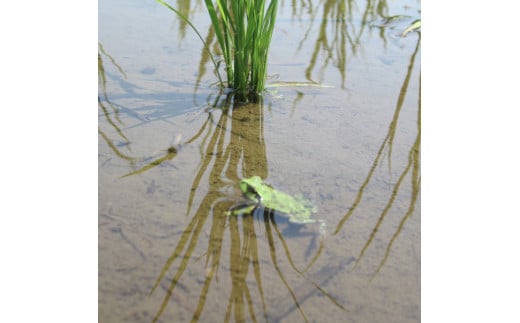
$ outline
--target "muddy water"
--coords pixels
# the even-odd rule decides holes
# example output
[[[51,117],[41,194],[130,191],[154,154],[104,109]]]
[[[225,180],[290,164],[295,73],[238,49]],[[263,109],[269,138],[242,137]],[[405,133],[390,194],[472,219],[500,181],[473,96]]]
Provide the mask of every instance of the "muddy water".
[[[213,68],[205,56],[199,38],[167,9],[152,1],[107,0],[99,4],[100,81],[99,94],[99,322],[267,321],[272,322],[418,322],[420,318],[420,38],[417,32],[400,38],[401,32],[420,16],[420,3],[411,0],[392,3],[319,1],[281,4],[268,65],[271,86],[259,104],[237,104],[219,92]],[[293,195],[302,195],[314,203],[320,223],[301,227],[290,225],[281,217],[259,207],[251,216],[229,216],[226,211],[244,201],[237,185],[240,178],[258,175],[273,187]],[[203,2],[178,1],[172,4],[187,14],[205,37],[209,26]],[[404,15],[388,22],[383,16]]]

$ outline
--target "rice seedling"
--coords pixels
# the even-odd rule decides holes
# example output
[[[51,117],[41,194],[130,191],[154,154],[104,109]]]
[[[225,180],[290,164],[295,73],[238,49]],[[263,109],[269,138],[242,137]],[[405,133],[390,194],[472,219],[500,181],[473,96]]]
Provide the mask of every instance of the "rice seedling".
[[[209,53],[217,71],[218,76],[222,85],[233,89],[236,100],[243,102],[248,101],[256,102],[264,89],[267,71],[267,58],[278,9],[278,0],[271,0],[267,6],[265,0],[216,0],[215,4],[210,0],[204,0],[224,60],[227,79],[227,83],[223,82],[218,71],[218,65],[209,48],[208,44],[206,44],[193,24],[182,14],[163,0],[156,0],[176,13],[179,17],[188,23],[195,31],[204,44],[205,48]]]

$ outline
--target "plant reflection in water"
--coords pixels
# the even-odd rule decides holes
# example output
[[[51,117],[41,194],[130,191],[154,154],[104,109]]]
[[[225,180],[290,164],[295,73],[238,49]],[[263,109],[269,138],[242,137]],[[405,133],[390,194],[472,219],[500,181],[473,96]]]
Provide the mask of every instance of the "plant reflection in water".
[[[150,293],[156,292],[161,280],[170,280],[166,293],[154,320],[158,320],[169,302],[177,285],[192,262],[197,260],[193,253],[197,244],[205,240],[200,236],[209,218],[211,225],[205,257],[206,275],[203,282],[197,306],[193,314],[193,320],[197,320],[203,312],[206,298],[212,284],[217,278],[224,246],[228,246],[225,233],[229,233],[229,272],[231,276],[231,287],[226,310],[226,322],[233,314],[236,321],[246,321],[248,315],[251,320],[256,321],[255,301],[247,279],[251,269],[262,307],[263,316],[267,319],[269,311],[266,304],[260,263],[266,263],[259,254],[259,241],[254,225],[254,216],[237,217],[227,215],[228,211],[237,203],[236,199],[225,193],[230,184],[235,186],[241,177],[256,175],[267,177],[267,164],[265,144],[263,137],[263,104],[252,104],[231,107],[234,103],[229,95],[223,100],[215,104],[215,111],[221,114],[217,120],[213,120],[213,112],[209,113],[208,119],[196,136],[187,141],[193,144],[200,136],[204,145],[203,159],[194,178],[190,191],[186,214],[190,215],[195,208],[190,222],[184,230],[172,254],[163,267]],[[282,244],[289,266],[304,279],[309,280],[305,275],[305,270],[298,269],[294,263],[288,246],[271,213],[259,207],[255,213],[257,218],[262,218],[267,239],[271,261],[279,278],[291,296],[294,306],[307,322],[306,316],[298,299],[280,267],[276,252],[277,243]],[[209,175],[209,188],[198,205],[194,205],[195,197],[205,175]],[[340,308],[345,308],[316,283],[315,285]],[[171,268],[176,268],[171,280],[166,276]],[[318,256],[314,256],[309,265],[316,260]],[[321,252],[321,246],[317,254]]]
[[[400,233],[405,223],[410,217],[413,214],[420,190],[420,153],[421,131],[421,121],[420,80],[419,83],[419,94],[417,128],[417,135],[414,143],[409,151],[407,165],[400,175],[392,190],[392,193],[387,203],[379,217],[376,224],[372,230],[369,238],[364,245],[356,261],[356,266],[364,255],[373,240],[388,212],[391,208],[400,189],[401,184],[412,169],[411,178],[412,193],[407,210],[400,222],[397,229],[392,236],[386,248],[385,253],[378,267],[372,276],[372,279],[379,272],[385,263],[389,255],[392,246],[395,240]],[[363,183],[359,189],[354,202],[349,210],[340,221],[335,230],[334,235],[338,234],[342,229],[347,220],[350,218],[357,208],[363,196],[364,190],[371,180],[375,170],[382,162],[383,151],[387,150],[388,154],[388,160],[389,170],[391,167],[391,161],[392,147],[398,124],[400,112],[407,93],[409,83],[415,64],[415,60],[420,48],[420,33],[418,33],[418,38],[416,47],[410,58],[407,73],[401,88],[396,105],[396,108],[386,136],[369,171]]]
[[[259,236],[252,216],[240,217],[227,216],[226,212],[236,203],[236,199],[228,195],[230,186],[235,186],[241,178],[255,175],[268,178],[266,149],[263,134],[263,104],[235,105],[230,97],[217,97],[208,113],[208,117],[198,132],[183,145],[198,143],[202,148],[200,164],[191,186],[185,215],[193,217],[184,229],[171,255],[166,261],[153,286],[151,293],[158,293],[161,282],[167,282],[166,292],[153,321],[161,317],[189,266],[199,259],[194,253],[197,244],[205,241],[203,234],[208,218],[211,222],[205,257],[206,271],[192,319],[196,321],[203,313],[207,296],[213,282],[218,280],[218,271],[222,266],[223,252],[229,252],[229,272],[232,280],[226,306],[225,322],[233,315],[236,321],[258,320],[255,295],[256,291],[262,307],[262,316],[266,319],[275,317],[282,318],[293,310],[298,310],[302,318],[307,321],[303,305],[307,297],[319,290],[339,308],[347,310],[321,287],[352,261],[359,263],[374,240],[405,179],[411,174],[412,195],[406,211],[386,247],[385,253],[372,277],[378,274],[388,258],[394,243],[404,225],[413,213],[419,196],[420,186],[420,119],[421,109],[419,92],[417,128],[417,138],[409,151],[408,162],[393,186],[392,193],[365,243],[356,258],[347,256],[332,266],[324,265],[319,272],[325,279],[315,282],[306,276],[308,269],[317,262],[323,250],[323,243],[318,247],[311,260],[301,269],[296,266],[283,234],[271,214],[262,209],[255,213],[260,218],[267,240],[270,260],[279,279],[290,295],[290,304],[285,303],[283,309],[268,307],[261,267],[262,261]],[[420,48],[420,32],[417,45],[410,59],[408,70],[397,100],[395,111],[386,136],[368,173],[347,213],[343,216],[335,228],[333,236],[346,229],[345,224],[361,203],[364,191],[371,180],[375,169],[382,163],[385,150],[388,157],[388,166],[391,167],[392,148],[400,113]],[[332,44],[327,43],[327,38],[320,34],[308,66],[305,73],[310,82],[320,47],[334,58],[344,86],[346,59],[345,44],[348,39],[353,55],[366,23],[362,23],[356,36],[349,35],[346,26],[334,29],[337,33]],[[100,85],[104,94],[103,100],[99,100],[99,106],[109,123],[124,142],[128,140],[121,129],[123,125],[118,118],[118,110],[110,101],[106,94],[103,62],[102,58],[107,57],[117,66],[100,45],[99,64]],[[283,246],[284,258],[295,273],[311,284],[312,288],[302,292],[292,286],[287,278],[288,272],[280,267],[280,260],[276,253],[277,245]],[[172,161],[179,154],[176,146],[167,148],[164,154],[125,176],[136,175],[147,171],[166,161]],[[321,32],[325,31],[329,15],[345,23],[344,7],[332,8],[325,6]],[[121,151],[115,143],[100,130],[101,136],[118,156],[128,161],[133,169],[135,159]],[[369,0],[367,9],[376,7],[381,9],[382,0],[377,7]],[[202,180],[209,176],[207,193]],[[206,66],[204,51],[199,68]],[[254,279],[254,284],[247,280],[250,271]],[[169,271],[173,271],[173,276],[169,277]],[[208,37],[214,36],[208,31]],[[326,1],[332,7],[332,2]],[[330,62],[325,60],[325,66]]]
[[[98,43],[98,81],[102,97],[98,97],[98,106],[102,111],[107,123],[111,125],[119,136],[124,140],[124,145],[128,146],[129,141],[121,129],[124,125],[119,116],[119,110],[111,101],[108,96],[106,86],[107,81],[103,57],[108,58],[110,62],[114,65],[122,76],[126,78],[126,75],[123,69],[118,65],[113,57],[106,53],[102,45]],[[98,132],[105,141],[111,148],[118,157],[132,162],[133,158],[130,156],[121,152],[111,139],[99,128]]]

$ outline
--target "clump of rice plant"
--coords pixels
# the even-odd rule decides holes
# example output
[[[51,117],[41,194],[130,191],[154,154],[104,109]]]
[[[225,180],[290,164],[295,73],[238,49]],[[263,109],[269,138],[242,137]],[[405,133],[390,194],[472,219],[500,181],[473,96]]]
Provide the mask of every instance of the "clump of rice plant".
[[[224,59],[227,82],[224,86],[233,88],[236,100],[243,101],[257,101],[260,93],[264,91],[267,69],[267,57],[277,14],[278,0],[271,0],[267,6],[265,0],[216,0],[215,4],[210,0],[204,0]],[[162,0],[156,0],[172,10],[190,25],[201,39],[208,51],[217,70],[221,83],[223,83],[218,71],[218,66],[209,49],[197,30],[186,17]]]

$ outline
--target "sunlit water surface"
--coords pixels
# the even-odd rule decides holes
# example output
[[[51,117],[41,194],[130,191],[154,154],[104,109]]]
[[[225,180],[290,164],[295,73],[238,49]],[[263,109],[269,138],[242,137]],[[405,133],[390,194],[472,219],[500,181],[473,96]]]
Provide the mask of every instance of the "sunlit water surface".
[[[270,87],[259,104],[237,105],[220,93],[214,69],[195,33],[169,10],[151,0],[108,0],[99,2],[99,242],[99,322],[263,321],[267,322],[420,322],[420,33],[414,32],[402,38],[401,34],[420,14],[420,1],[321,1],[281,2],[269,59]],[[313,201],[319,223],[300,227],[289,224],[276,213],[272,222],[267,211],[259,209],[251,216],[230,216],[225,212],[244,200],[237,184],[240,178],[258,175],[275,188]],[[209,21],[202,1],[178,1],[170,3],[190,17],[204,38],[208,35]]]

